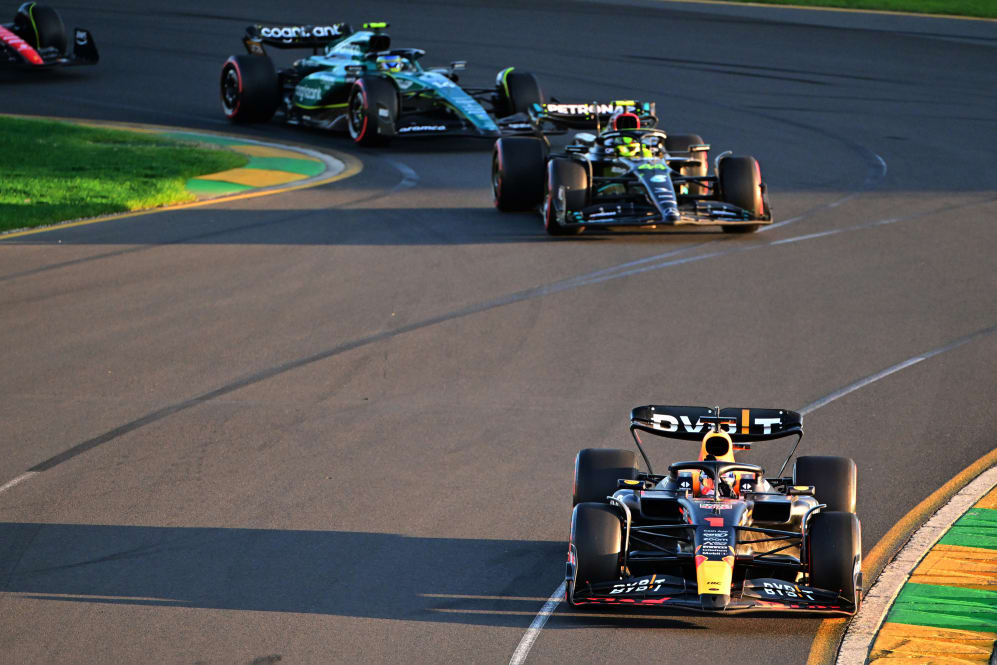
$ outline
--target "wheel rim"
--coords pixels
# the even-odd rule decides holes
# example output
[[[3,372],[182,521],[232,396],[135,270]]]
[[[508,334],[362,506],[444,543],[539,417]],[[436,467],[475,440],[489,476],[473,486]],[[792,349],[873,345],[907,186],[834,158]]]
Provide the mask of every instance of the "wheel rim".
[[[236,111],[239,104],[240,92],[239,75],[234,66],[228,66],[222,78],[221,92],[223,108],[227,115],[233,115]]]
[[[362,88],[358,88],[351,99],[348,114],[348,123],[350,134],[353,139],[358,140],[362,138],[366,128],[366,102],[364,92]]]

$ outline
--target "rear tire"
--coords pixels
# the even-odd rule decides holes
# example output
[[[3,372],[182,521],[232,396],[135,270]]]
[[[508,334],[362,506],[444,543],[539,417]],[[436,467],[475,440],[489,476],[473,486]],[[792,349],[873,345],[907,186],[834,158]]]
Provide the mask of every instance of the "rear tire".
[[[574,581],[568,585],[567,594],[569,602],[573,604],[576,588],[585,588],[588,584],[615,580],[620,578],[620,555],[622,547],[622,526],[615,510],[606,504],[592,503],[581,503],[574,508],[572,515],[570,545],[574,549],[575,557]]]
[[[67,47],[67,37],[63,21],[57,11],[51,7],[32,3],[24,3],[16,14],[14,23],[16,32],[35,49],[55,47],[60,54],[65,54]]]
[[[357,145],[368,146],[386,145],[391,138],[382,131],[382,111],[388,114],[387,121],[392,128],[396,125],[399,112],[398,92],[392,83],[382,77],[366,76],[355,81],[349,97],[347,116],[347,123],[350,136]]]
[[[749,156],[723,158],[719,164],[718,171],[721,199],[748,211],[754,219],[762,219],[765,215],[760,168],[756,160]],[[723,225],[722,231],[732,233],[748,233],[756,231],[760,226],[756,224],[752,225],[740,224],[742,225]]]
[[[815,487],[815,495],[818,501],[827,506],[826,510],[855,513],[857,501],[857,465],[851,458],[832,456],[803,456],[796,459],[793,476],[795,485],[810,485]]]
[[[854,513],[821,511],[815,515],[809,524],[807,534],[810,585],[817,588],[837,592],[851,600],[857,612],[861,602],[861,528],[857,517]]]
[[[231,121],[239,123],[266,122],[272,118],[280,103],[280,91],[277,75],[272,62],[268,56],[235,55],[229,58],[223,66],[221,74],[220,87],[223,112]]]
[[[688,152],[691,145],[702,145],[706,142],[698,135],[666,135],[665,148],[668,153],[677,152]],[[680,175],[694,177],[704,177],[708,175],[709,155],[708,151],[696,152],[702,163],[698,166],[688,166],[680,168]],[[692,195],[704,195],[707,191],[707,186],[700,184],[690,184],[688,192]]]
[[[505,116],[528,111],[534,103],[543,103],[544,98],[543,93],[536,78],[532,73],[515,71],[510,69],[501,71],[497,85],[497,94],[500,106]]]
[[[598,449],[591,448],[581,450],[576,456],[574,473],[573,506],[586,502],[602,502],[617,489],[619,479],[636,480],[638,472],[635,453],[629,450],[619,449]]]
[[[498,139],[493,150],[492,169],[492,187],[495,206],[500,210],[506,212],[533,210],[543,201],[546,154],[545,146],[541,140],[533,137],[508,137]]]
[[[564,210],[569,212],[582,210],[590,203],[590,184],[587,170],[580,163],[567,159],[557,158],[549,161],[547,167],[545,202],[543,213],[545,228],[548,234],[553,236],[577,234],[585,228],[579,224],[563,225],[558,221],[556,212],[560,187],[564,189]]]

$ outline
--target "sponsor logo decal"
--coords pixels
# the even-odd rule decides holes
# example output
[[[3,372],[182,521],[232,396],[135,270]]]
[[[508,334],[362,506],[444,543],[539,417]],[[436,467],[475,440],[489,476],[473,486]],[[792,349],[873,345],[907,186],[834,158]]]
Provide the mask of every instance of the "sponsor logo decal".
[[[698,553],[708,558],[721,558],[725,557],[729,554],[731,539],[729,530],[722,528],[703,528],[700,532],[701,546],[697,549]]]
[[[75,43],[80,46],[87,44],[88,40],[88,35],[86,31],[77,29],[75,32]]]
[[[390,117],[390,112],[385,108],[379,108],[378,111],[378,116],[381,118],[385,119],[389,119]]]
[[[732,509],[733,504],[724,503],[718,502],[697,502],[698,507],[705,510],[723,510]]]
[[[619,102],[615,102],[607,104],[577,104],[549,103],[545,105],[545,110],[549,113],[563,115],[591,115],[596,114],[603,115],[629,112],[633,112],[639,110],[632,102],[623,103]]]
[[[650,180],[652,182],[659,183],[668,181],[668,176],[664,174],[659,174],[651,177]]]
[[[322,98],[322,93],[321,89],[302,85],[295,90],[297,97],[303,101],[318,101]]]
[[[428,132],[435,131],[444,131],[447,129],[445,125],[412,125],[414,126],[403,127],[398,130],[399,133]]]
[[[704,424],[699,418],[694,425],[687,416],[676,417],[666,414],[656,414],[652,418],[655,428],[667,432],[678,432],[681,425],[682,431],[689,433],[698,433],[703,431]],[[773,425],[781,425],[781,418],[761,418],[757,417],[750,421],[752,425],[761,426],[764,434],[771,434]],[[737,434],[737,423],[732,421],[722,424],[729,434]]]
[[[786,583],[775,581],[764,581],[761,590],[765,595],[779,597],[811,600],[815,600],[813,596],[808,590],[801,590],[798,586]]]
[[[16,51],[30,64],[39,65],[43,64],[43,60],[34,48],[14,33],[0,25],[0,41],[5,42],[9,46]]]
[[[642,578],[631,582],[615,584],[609,594],[623,594],[651,592],[658,592],[664,581],[656,581],[656,575],[654,576]]]
[[[338,36],[342,34],[342,25],[318,25],[316,26],[264,26],[260,28],[260,33],[262,37],[270,39],[279,39],[285,41],[291,41],[297,39],[315,39],[330,38]]]

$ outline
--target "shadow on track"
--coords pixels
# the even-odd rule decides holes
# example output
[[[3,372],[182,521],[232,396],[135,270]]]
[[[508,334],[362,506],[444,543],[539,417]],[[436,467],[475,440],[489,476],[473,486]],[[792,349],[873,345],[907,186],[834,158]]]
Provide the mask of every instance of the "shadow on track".
[[[394,534],[357,532],[18,523],[0,523],[0,590],[36,600],[333,615],[431,622],[520,627],[530,621],[549,593],[550,580],[560,572],[564,546],[561,542],[410,537]],[[618,622],[617,617],[588,616],[579,611],[577,621],[563,622],[563,628],[581,628]],[[646,615],[653,627],[689,627],[683,622],[658,616]]]

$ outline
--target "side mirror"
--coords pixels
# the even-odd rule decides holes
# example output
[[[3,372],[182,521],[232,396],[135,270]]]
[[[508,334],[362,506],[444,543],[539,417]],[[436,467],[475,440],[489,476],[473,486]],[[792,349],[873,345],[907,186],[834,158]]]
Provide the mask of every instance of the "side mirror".
[[[467,62],[462,60],[452,61],[450,64],[451,71],[458,71],[466,69]]]

